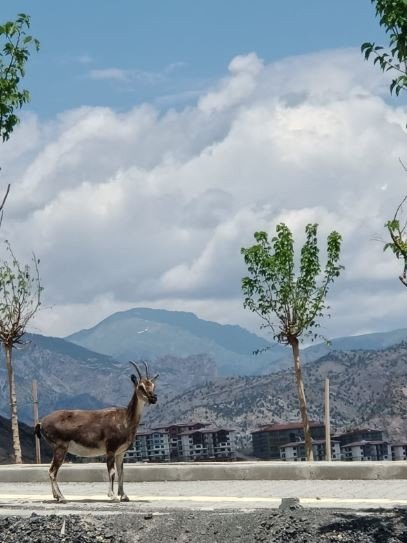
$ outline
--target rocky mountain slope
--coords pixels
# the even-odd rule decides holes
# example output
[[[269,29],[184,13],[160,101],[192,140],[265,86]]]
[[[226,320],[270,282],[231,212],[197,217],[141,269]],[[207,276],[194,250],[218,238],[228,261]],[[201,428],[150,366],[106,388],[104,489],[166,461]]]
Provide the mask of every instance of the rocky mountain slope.
[[[0,464],[13,463],[14,459],[13,456],[12,446],[11,427],[10,420],[0,416]],[[20,422],[19,427],[19,431],[22,450],[23,461],[26,463],[35,463],[35,448],[33,427]],[[51,457],[51,451],[48,445],[42,439],[41,446],[42,461],[47,462]]]
[[[96,408],[113,405],[126,405],[134,389],[129,377],[134,370],[127,362],[117,362],[113,358],[90,351],[61,339],[28,334],[27,338],[28,342],[24,347],[15,351],[14,365],[17,391],[18,409],[20,420],[32,423],[32,408],[31,387],[33,378],[38,380],[40,417],[55,409],[62,408]],[[184,357],[163,356],[151,363],[151,372],[160,373],[160,391],[162,400],[186,389],[216,378],[216,363],[206,355],[197,355]],[[3,354],[0,352],[0,414],[9,418],[7,379]]]
[[[266,340],[238,326],[224,325],[200,319],[192,313],[141,308],[136,308],[131,310],[115,313],[91,329],[78,332],[67,337],[67,340],[91,350],[109,355],[121,361],[127,361],[130,357],[154,359],[166,355],[181,357],[205,354],[215,360],[220,375],[252,375],[286,366],[286,360],[277,365],[277,359],[284,357],[286,351],[284,347]],[[267,348],[268,350],[256,356],[252,355],[253,351]]]
[[[309,362],[317,359],[333,351],[368,350],[380,350],[407,341],[407,328],[405,328],[386,332],[372,333],[346,337],[334,338],[330,340],[329,344],[325,342],[312,345],[302,350],[302,358],[303,362]],[[292,358],[288,348],[282,358],[278,360],[278,364],[283,367]]]
[[[350,426],[364,426],[383,429],[394,438],[407,438],[407,343],[377,351],[332,352],[317,360],[304,366],[304,378],[310,418],[323,421],[324,380],[329,376],[331,392],[331,418],[333,426],[340,431]],[[166,402],[162,402],[148,413],[148,421],[151,425],[191,420],[214,422],[243,431],[248,431],[267,423],[300,419],[293,370],[289,369],[263,376],[226,378],[210,384],[198,386]]]

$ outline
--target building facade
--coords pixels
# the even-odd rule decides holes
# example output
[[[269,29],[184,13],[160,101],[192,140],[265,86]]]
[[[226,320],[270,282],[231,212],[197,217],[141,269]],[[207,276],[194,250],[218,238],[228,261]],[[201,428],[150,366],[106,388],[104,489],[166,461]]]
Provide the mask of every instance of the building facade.
[[[348,444],[363,441],[383,441],[383,432],[380,430],[365,429],[356,429],[352,430],[336,435],[335,439],[339,441],[342,447]]]
[[[187,432],[191,432],[202,429],[209,426],[209,424],[202,423],[196,422],[189,422],[183,423],[159,427],[155,428],[156,431],[166,432],[168,435],[170,450],[170,461],[179,461],[184,460],[185,456],[183,452],[182,435]]]
[[[184,423],[147,430],[145,429],[137,434],[132,448],[127,451],[124,461],[131,462],[143,461],[148,462],[189,461],[222,460],[232,460],[236,458],[236,446],[233,429],[211,427],[207,424],[199,423]]]
[[[125,457],[125,462],[168,462],[170,459],[170,450],[169,437],[168,432],[156,430],[143,430],[137,434],[132,448],[127,451]]]
[[[395,461],[402,460],[406,460],[407,458],[407,444],[405,443],[392,443],[391,446],[391,459]]]
[[[288,443],[280,447],[280,459],[286,461],[306,461],[305,442],[301,441],[297,442]],[[313,448],[314,460],[319,461],[326,459],[326,445],[325,440],[313,440]],[[333,461],[337,461],[341,460],[341,450],[339,441],[331,440],[331,458]]]
[[[363,440],[358,442],[348,443],[341,447],[342,455],[342,459],[346,461],[365,461],[392,460],[391,445],[385,441],[369,441]]]
[[[273,424],[261,427],[259,430],[252,432],[253,448],[253,455],[262,459],[271,459],[280,460],[280,447],[290,443],[304,441],[304,435],[302,423],[298,422],[281,424]],[[319,422],[311,421],[310,424],[311,435],[313,440],[325,440],[325,425]]]
[[[223,459],[234,459],[236,454],[236,450],[233,430],[217,428],[203,428],[184,432],[181,436],[181,443],[180,458],[183,460],[201,460],[212,459],[216,460]]]

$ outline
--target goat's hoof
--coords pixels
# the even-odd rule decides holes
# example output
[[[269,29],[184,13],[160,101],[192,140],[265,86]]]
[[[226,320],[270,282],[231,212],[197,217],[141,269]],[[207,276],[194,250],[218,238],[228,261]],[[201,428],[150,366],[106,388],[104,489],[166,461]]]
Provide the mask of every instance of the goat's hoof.
[[[120,501],[124,502],[128,502],[130,501],[128,496],[125,494],[120,497]]]
[[[57,502],[58,503],[63,504],[67,503],[66,499],[62,496],[63,497],[60,497],[59,496],[55,498]]]
[[[119,496],[114,494],[109,494],[109,496],[108,496],[112,502],[119,502],[120,500]]]

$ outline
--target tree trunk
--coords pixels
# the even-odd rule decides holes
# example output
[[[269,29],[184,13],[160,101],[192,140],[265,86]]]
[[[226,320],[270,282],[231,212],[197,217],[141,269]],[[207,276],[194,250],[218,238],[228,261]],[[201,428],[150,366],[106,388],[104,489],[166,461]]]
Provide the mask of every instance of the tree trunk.
[[[16,389],[15,384],[14,373],[12,363],[12,345],[8,345],[4,344],[5,354],[9,388],[9,398],[11,414],[11,422],[13,446],[16,465],[22,463],[21,447],[19,433],[17,411]]]
[[[294,361],[295,373],[297,390],[304,433],[306,457],[307,461],[314,461],[313,454],[312,439],[309,424],[304,386],[301,367],[299,344],[298,338],[294,336],[289,338],[289,342],[292,348]]]

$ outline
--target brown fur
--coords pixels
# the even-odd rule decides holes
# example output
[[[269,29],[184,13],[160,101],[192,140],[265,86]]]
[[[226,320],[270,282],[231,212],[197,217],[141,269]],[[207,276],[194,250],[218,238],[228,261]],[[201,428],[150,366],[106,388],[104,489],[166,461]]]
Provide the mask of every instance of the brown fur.
[[[53,496],[58,501],[65,501],[57,482],[58,471],[63,462],[66,452],[70,452],[82,456],[97,456],[101,454],[105,455],[109,476],[109,498],[118,499],[114,492],[115,464],[118,475],[118,493],[121,500],[128,501],[127,497],[123,490],[123,461],[124,453],[133,443],[144,405],[156,403],[157,399],[154,391],[155,385],[154,378],[143,378],[138,370],[140,380],[133,374],[134,392],[127,408],[112,408],[96,410],[62,410],[56,411],[45,417],[36,425],[35,432],[38,436],[43,435],[53,449],[53,458],[49,472]]]

